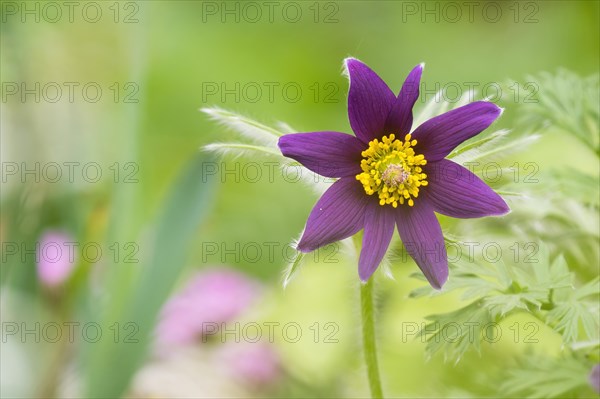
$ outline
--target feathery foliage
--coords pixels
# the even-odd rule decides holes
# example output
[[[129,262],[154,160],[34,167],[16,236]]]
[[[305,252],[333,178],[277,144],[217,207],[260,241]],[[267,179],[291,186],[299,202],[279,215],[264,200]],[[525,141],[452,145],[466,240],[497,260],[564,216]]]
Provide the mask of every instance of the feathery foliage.
[[[505,243],[507,236],[521,241],[521,255],[491,260],[478,257],[467,260],[461,259],[451,264],[450,279],[441,291],[434,291],[428,285],[411,292],[413,298],[459,293],[465,305],[449,312],[427,316],[428,323],[420,334],[427,338],[426,353],[430,356],[442,351],[444,358],[458,362],[468,350],[480,351],[486,336],[484,326],[500,322],[517,313],[527,313],[556,332],[563,340],[559,356],[523,353],[501,378],[490,382],[499,385],[502,394],[509,397],[580,397],[591,393],[587,378],[592,366],[600,360],[600,281],[599,274],[600,244],[599,208],[600,200],[600,181],[597,171],[571,168],[554,168],[539,171],[539,166],[531,162],[531,184],[527,186],[502,179],[493,187],[516,193],[512,214],[498,222],[498,228],[487,229],[480,237]],[[598,74],[584,79],[561,69],[557,74],[543,73],[526,78],[539,89],[536,101],[521,101],[517,108],[517,120],[511,132],[503,130],[491,133],[454,151],[450,156],[457,162],[464,164],[479,160],[498,160],[506,173],[512,170],[503,163],[513,151],[534,142],[547,133],[554,132],[575,138],[591,151],[585,155],[600,165],[599,138],[599,124],[600,116]],[[448,244],[460,247],[464,253],[469,240],[446,235]],[[445,327],[453,323],[474,327],[469,329],[453,330]],[[454,225],[453,233],[474,234]],[[515,245],[508,254],[516,255],[518,250]],[[416,278],[423,280],[422,274],[415,274]],[[530,93],[521,94],[531,99]]]

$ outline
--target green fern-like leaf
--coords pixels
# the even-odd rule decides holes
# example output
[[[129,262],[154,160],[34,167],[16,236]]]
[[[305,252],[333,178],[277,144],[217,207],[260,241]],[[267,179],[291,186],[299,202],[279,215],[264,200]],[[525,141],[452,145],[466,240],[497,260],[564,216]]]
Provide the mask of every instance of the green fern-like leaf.
[[[581,393],[592,394],[587,382],[587,377],[591,368],[589,362],[571,354],[555,358],[540,355],[534,356],[524,356],[516,367],[508,369],[504,381],[500,387],[501,392],[505,395],[511,397],[540,398],[555,398],[580,397]]]

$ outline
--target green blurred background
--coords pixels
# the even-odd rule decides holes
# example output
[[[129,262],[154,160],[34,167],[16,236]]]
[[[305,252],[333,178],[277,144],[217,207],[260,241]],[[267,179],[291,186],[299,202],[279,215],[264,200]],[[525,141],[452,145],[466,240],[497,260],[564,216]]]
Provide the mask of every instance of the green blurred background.
[[[526,83],[528,75],[565,68],[583,77],[599,72],[599,5],[598,1],[478,2],[471,11],[461,2],[341,1],[337,2],[220,2],[178,1],[98,2],[84,15],[87,2],[77,2],[71,22],[64,2],[51,2],[63,13],[57,22],[48,2],[2,2],[2,126],[2,242],[35,243],[43,231],[55,227],[69,231],[79,242],[137,242],[139,264],[102,262],[101,277],[91,282],[95,266],[80,261],[77,271],[60,293],[48,294],[37,281],[34,258],[2,257],[2,321],[99,320],[106,324],[139,316],[143,334],[150,335],[153,318],[166,297],[198,269],[227,264],[265,283],[265,299],[245,319],[300,323],[306,336],[299,343],[277,342],[286,376],[274,390],[231,394],[225,387],[222,396],[367,396],[367,384],[361,363],[356,265],[340,255],[337,263],[309,262],[284,291],[280,276],[288,260],[280,250],[299,235],[317,196],[306,186],[285,181],[278,172],[269,180],[266,166],[257,182],[232,177],[203,179],[201,162],[215,162],[219,169],[267,161],[260,156],[219,160],[199,150],[214,141],[233,141],[236,135],[206,118],[199,108],[216,106],[242,113],[270,125],[281,120],[299,131],[332,130],[350,132],[346,107],[347,80],[342,75],[342,60],[351,55],[367,63],[397,92],[410,68],[425,61],[423,80],[429,100],[438,87],[455,81],[462,90],[511,79]],[[404,322],[420,324],[426,315],[456,309],[458,297],[408,299],[408,293],[423,283],[407,277],[417,269],[413,262],[393,262],[394,281],[378,273],[380,358],[385,392],[396,397],[466,397],[496,394],[493,381],[514,355],[527,352],[560,353],[560,335],[542,326],[538,345],[514,344],[510,337],[483,347],[481,355],[470,351],[458,365],[438,355],[428,360],[421,340],[405,339]],[[57,345],[25,342],[12,358],[2,353],[2,397],[38,396],[51,368],[75,369],[59,386],[57,396],[88,396],[139,395],[128,379],[146,361],[144,345],[82,344],[56,363]],[[539,142],[510,159],[538,163],[542,172],[549,167],[571,166],[597,177],[597,158],[572,137],[545,129]],[[104,176],[97,184],[84,181],[50,183],[6,174],[4,164],[27,163],[98,162]],[[57,103],[11,93],[14,83],[31,86],[57,81],[64,93]],[[257,242],[264,253],[259,257],[206,253],[206,242],[231,248]],[[314,342],[308,337],[315,322],[337,324],[337,343]],[[512,128],[522,99],[502,102],[507,109],[497,127]],[[94,81],[104,90],[98,102],[85,101],[80,87]],[[169,390],[180,383],[171,376],[163,388],[149,394],[158,397],[187,394]],[[497,227],[486,220],[466,222],[467,230]],[[70,102],[64,82],[79,83]],[[273,258],[267,257],[265,243],[277,243]],[[597,263],[581,273],[586,277],[596,277]],[[126,183],[122,176],[134,170],[135,183]],[[115,161],[121,173],[118,183],[112,181]],[[186,393],[193,397],[207,396],[203,389]],[[97,8],[103,13],[97,22],[90,22]],[[302,88],[297,100],[293,97],[296,86]],[[223,87],[236,92],[223,94]]]

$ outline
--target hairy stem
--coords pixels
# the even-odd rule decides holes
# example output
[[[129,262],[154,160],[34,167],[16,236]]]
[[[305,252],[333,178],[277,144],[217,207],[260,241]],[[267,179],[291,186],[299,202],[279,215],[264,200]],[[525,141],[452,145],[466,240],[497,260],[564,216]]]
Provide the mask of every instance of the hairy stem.
[[[362,322],[363,344],[363,348],[367,370],[368,380],[372,398],[383,398],[378,365],[376,347],[374,321],[373,296],[373,278],[370,278],[367,283],[361,285],[361,306]]]

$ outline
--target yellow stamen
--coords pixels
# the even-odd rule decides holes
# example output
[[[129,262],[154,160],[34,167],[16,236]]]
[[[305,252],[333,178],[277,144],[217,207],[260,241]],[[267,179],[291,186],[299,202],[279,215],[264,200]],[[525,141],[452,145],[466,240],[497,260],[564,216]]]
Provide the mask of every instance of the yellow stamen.
[[[380,206],[390,204],[395,208],[400,204],[407,204],[414,207],[414,198],[418,197],[419,187],[427,186],[426,174],[422,172],[422,168],[427,162],[423,154],[415,154],[413,147],[417,144],[417,140],[412,139],[411,135],[407,134],[402,141],[396,138],[394,134],[382,137],[381,141],[375,139],[370,142],[368,148],[362,152],[361,168],[363,172],[357,175],[356,179],[362,183],[365,191],[368,195],[378,194]]]

